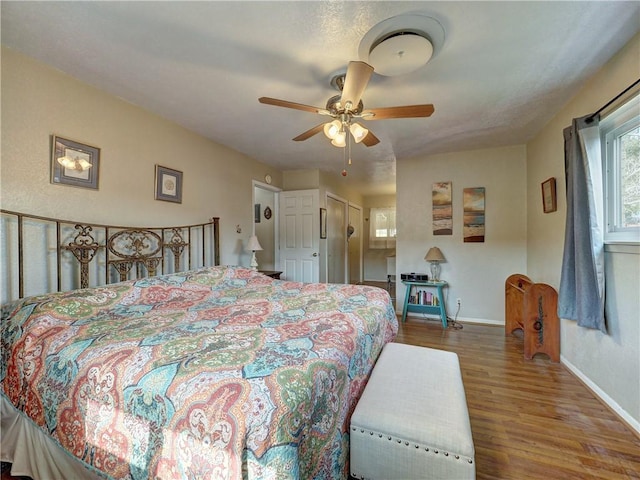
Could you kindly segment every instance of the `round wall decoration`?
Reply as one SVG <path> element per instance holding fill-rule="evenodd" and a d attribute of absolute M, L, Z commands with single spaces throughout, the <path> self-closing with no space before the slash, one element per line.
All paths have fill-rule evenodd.
<path fill-rule="evenodd" d="M 266 174 L 264 178 L 264 179 L 267 184 L 271 184 L 272 182 L 272 178 L 270 174 Z"/>
<path fill-rule="evenodd" d="M 266 219 L 270 219 L 272 215 L 272 211 L 271 211 L 270 207 L 267 206 L 264 210 L 264 216 Z"/>

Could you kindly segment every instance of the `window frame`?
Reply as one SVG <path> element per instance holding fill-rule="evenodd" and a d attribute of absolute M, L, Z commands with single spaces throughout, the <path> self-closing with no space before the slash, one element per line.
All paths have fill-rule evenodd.
<path fill-rule="evenodd" d="M 605 243 L 623 243 L 640 244 L 640 227 L 622 227 L 622 202 L 620 188 L 621 184 L 620 173 L 620 155 L 618 138 L 640 126 L 640 92 L 602 119 L 600 123 L 600 133 L 602 149 L 602 157 L 605 225 L 604 238 Z"/>
<path fill-rule="evenodd" d="M 371 249 L 388 249 L 395 248 L 395 244 L 397 235 L 397 228 L 396 207 L 370 207 L 370 224 L 369 247 Z M 393 217 L 393 221 L 387 220 L 387 224 L 382 228 L 378 228 L 377 219 L 377 214 L 383 214 L 389 217 Z M 377 230 L 386 230 L 387 234 L 386 236 L 377 236 Z"/>

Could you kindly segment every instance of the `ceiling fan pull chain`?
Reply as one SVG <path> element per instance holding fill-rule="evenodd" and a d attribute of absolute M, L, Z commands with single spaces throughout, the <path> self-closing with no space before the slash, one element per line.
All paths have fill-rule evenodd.
<path fill-rule="evenodd" d="M 345 177 L 347 176 L 347 169 L 346 171 L 347 163 L 347 149 L 345 148 L 343 148 L 343 169 L 341 173 L 342 176 Z"/>

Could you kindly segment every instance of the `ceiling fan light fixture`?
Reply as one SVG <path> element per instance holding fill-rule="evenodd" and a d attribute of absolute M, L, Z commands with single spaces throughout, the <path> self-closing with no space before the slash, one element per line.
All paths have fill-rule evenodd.
<path fill-rule="evenodd" d="M 326 137 L 333 140 L 340 131 L 342 125 L 340 121 L 336 119 L 331 122 L 325 123 L 323 130 Z"/>
<path fill-rule="evenodd" d="M 342 147 L 342 148 L 346 146 L 346 132 L 343 130 L 338 132 L 332 140 L 331 142 L 334 146 L 338 147 Z"/>
<path fill-rule="evenodd" d="M 425 36 L 411 32 L 397 32 L 383 39 L 372 47 L 369 56 L 369 61 L 377 73 L 386 76 L 396 76 L 406 74 L 414 71 L 425 65 L 431 58 L 433 54 L 433 45 Z"/>
<path fill-rule="evenodd" d="M 352 123 L 349 128 L 352 135 L 356 143 L 360 143 L 368 134 L 369 130 L 357 123 Z"/>

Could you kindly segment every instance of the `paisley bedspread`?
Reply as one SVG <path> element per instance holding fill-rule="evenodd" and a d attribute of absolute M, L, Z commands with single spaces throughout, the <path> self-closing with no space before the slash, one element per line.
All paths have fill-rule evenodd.
<path fill-rule="evenodd" d="M 4 306 L 2 313 L 2 394 L 64 448 L 95 471 L 112 478 L 293 479 L 336 479 L 348 477 L 348 422 L 381 349 L 397 333 L 397 320 L 387 292 L 375 287 L 326 284 L 307 284 L 276 280 L 240 267 L 215 267 L 82 290 L 28 298 Z"/>

